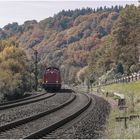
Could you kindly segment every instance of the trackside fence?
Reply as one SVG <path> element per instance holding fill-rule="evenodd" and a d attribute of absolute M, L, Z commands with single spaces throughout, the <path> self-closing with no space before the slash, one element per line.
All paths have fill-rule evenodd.
<path fill-rule="evenodd" d="M 134 81 L 136 81 L 140 80 L 140 73 L 135 73 L 129 76 L 122 76 L 121 78 L 109 80 L 105 82 L 100 83 L 99 85 L 108 85 L 116 83 L 126 83 Z"/>

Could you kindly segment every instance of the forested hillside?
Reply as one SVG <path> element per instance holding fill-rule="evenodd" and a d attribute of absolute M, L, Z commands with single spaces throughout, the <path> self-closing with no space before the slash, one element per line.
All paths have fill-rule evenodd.
<path fill-rule="evenodd" d="M 123 75 L 129 75 L 140 70 L 140 6 L 138 7 L 131 5 L 132 6 L 127 6 L 121 11 L 119 16 L 112 29 L 112 32 L 106 38 L 102 43 L 102 44 L 99 49 L 93 50 L 90 56 L 89 67 L 89 72 L 91 76 L 94 81 L 98 79 L 98 81 L 102 82 L 106 82 L 108 80 L 118 78 L 122 76 Z"/>
<path fill-rule="evenodd" d="M 78 9 L 74 10 L 62 11 L 52 17 L 50 17 L 39 22 L 35 21 L 36 20 L 30 21 L 26 21 L 23 25 L 19 25 L 16 23 L 8 24 L 2 29 L 0 29 L 0 39 L 3 40 L 9 38 L 15 38 L 16 42 L 20 48 L 22 48 L 31 55 L 33 52 L 32 48 L 37 49 L 39 53 L 39 75 L 41 79 L 41 74 L 46 66 L 53 65 L 57 66 L 61 69 L 64 81 L 71 83 L 75 82 L 79 80 L 80 82 L 80 70 L 87 68 L 89 59 L 90 53 L 99 48 L 104 42 L 107 37 L 111 32 L 114 24 L 117 19 L 118 19 L 119 13 L 122 8 L 121 6 L 110 7 L 112 8 L 103 7 L 105 8 L 101 7 L 95 10 L 96 9 L 85 8 L 87 9 Z"/>
<path fill-rule="evenodd" d="M 20 49 L 28 54 L 30 61 L 33 61 L 30 56 L 33 56 L 33 49 L 37 49 L 38 53 L 39 78 L 42 78 L 42 73 L 46 66 L 56 66 L 60 68 L 65 83 L 75 83 L 88 81 L 90 80 L 91 82 L 106 81 L 109 79 L 120 77 L 122 75 L 128 75 L 131 73 L 139 71 L 139 62 L 140 28 L 140 8 L 133 5 L 124 7 L 117 6 L 109 8 L 105 7 L 103 8 L 101 7 L 95 10 L 89 8 L 85 9 L 80 9 L 64 11 L 64 10 L 53 16 L 38 22 L 34 20 L 30 21 L 26 21 L 23 25 L 19 25 L 16 23 L 8 24 L 2 29 L 0 29 L 0 37 L 1 41 L 0 50 L 2 54 L 8 55 L 9 53 L 14 56 L 17 55 L 15 50 L 19 51 L 21 54 Z M 16 61 L 12 59 L 6 59 L 5 56 L 1 56 L 0 59 L 1 68 L 0 72 L 2 72 L 5 68 L 11 71 L 15 70 L 14 75 L 25 68 L 27 65 L 17 59 L 19 55 L 15 57 Z M 7 45 L 3 43 L 14 39 L 14 46 L 11 47 L 11 44 Z M 5 72 L 1 74 L 7 76 Z M 26 63 L 26 59 L 22 59 L 25 61 Z M 27 79 L 29 80 L 29 75 Z M 4 53 L 8 51 L 8 53 Z"/>

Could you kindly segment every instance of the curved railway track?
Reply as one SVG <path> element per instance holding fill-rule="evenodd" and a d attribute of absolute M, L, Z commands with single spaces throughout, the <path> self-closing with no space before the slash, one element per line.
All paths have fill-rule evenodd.
<path fill-rule="evenodd" d="M 49 98 L 36 102 L 25 105 L 15 107 L 3 110 L 0 110 L 0 126 L 4 125 L 13 121 L 15 121 L 19 119 L 25 118 L 30 116 L 35 115 L 42 112 L 52 109 L 63 103 L 69 99 L 71 95 L 71 93 L 63 93 L 59 94 L 54 94 L 56 95 Z"/>
<path fill-rule="evenodd" d="M 23 101 L 29 100 L 35 98 L 36 98 L 45 94 L 47 93 L 43 93 L 41 94 L 33 95 L 20 99 L 15 100 L 13 101 L 9 101 L 2 103 L 0 103 L 0 106 L 3 106 L 11 104 L 16 103 Z"/>
<path fill-rule="evenodd" d="M 0 105 L 0 110 L 8 109 L 11 108 L 19 106 L 25 105 L 39 101 L 49 98 L 55 95 L 56 95 L 56 93 L 53 93 L 49 94 L 42 94 L 38 96 L 32 97 L 27 99 L 23 99 L 23 100 L 11 103 L 2 105 Z"/>
<path fill-rule="evenodd" d="M 48 134 L 43 136 L 43 139 L 101 139 L 104 137 L 106 126 L 106 121 L 107 121 L 110 110 L 110 104 L 105 100 L 93 94 L 87 94 L 92 98 L 92 102 L 91 104 L 86 111 L 85 111 L 79 116 L 73 120 L 71 122 L 64 125 L 58 129 L 55 130 Z"/>
<path fill-rule="evenodd" d="M 0 138 L 42 138 L 44 134 L 45 135 L 67 123 L 78 116 L 88 108 L 92 101 L 91 98 L 86 95 L 80 94 L 73 94 L 69 100 L 62 104 L 52 109 L 45 112 L 40 113 L 36 115 L 22 119 L 19 120 L 5 125 L 0 127 Z"/>

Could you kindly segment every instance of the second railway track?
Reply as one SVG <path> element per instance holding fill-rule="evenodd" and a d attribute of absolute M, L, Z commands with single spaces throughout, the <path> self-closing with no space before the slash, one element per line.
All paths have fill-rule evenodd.
<path fill-rule="evenodd" d="M 9 101 L 2 103 L 0 103 L 0 106 L 8 105 L 16 103 L 23 101 L 29 100 L 35 98 L 36 98 L 45 94 L 46 94 L 45 91 L 44 93 L 40 93 L 36 95 L 31 95 L 27 97 L 20 99 L 15 100 L 13 101 Z"/>
<path fill-rule="evenodd" d="M 0 138 L 40 138 L 45 134 L 45 135 L 73 119 L 83 112 L 90 105 L 91 101 L 91 100 L 88 96 L 80 94 L 79 94 L 72 96 L 69 100 L 53 109 L 53 111 L 51 110 L 47 112 L 50 112 L 45 114 L 39 115 L 39 113 L 37 118 L 37 116 L 33 116 L 23 121 L 22 119 L 20 123 L 13 122 L 15 123 L 11 124 L 9 124 L 6 126 L 2 126 L 0 129 Z M 76 95 L 76 99 L 74 101 L 74 99 Z M 26 120 L 28 121 L 25 121 Z M 12 127 L 9 127 L 10 126 Z"/>
<path fill-rule="evenodd" d="M 71 95 L 70 93 L 64 93 L 60 94 L 55 94 L 55 96 L 50 96 L 52 97 L 50 98 L 49 98 L 39 101 L 25 105 L 15 107 L 3 110 L 0 111 L 0 126 L 4 125 L 13 121 L 14 121 L 24 118 L 32 116 L 40 113 L 54 108 L 63 103 L 69 99 Z M 52 95 L 52 93 L 50 94 Z M 49 96 L 49 93 L 48 94 Z"/>
<path fill-rule="evenodd" d="M 6 104 L 0 105 L 0 110 L 8 109 L 14 107 L 25 105 L 39 101 L 49 98 L 55 95 L 57 93 L 53 93 L 49 94 L 41 94 L 41 95 L 36 97 L 36 96 L 32 98 L 30 98 L 16 102 Z"/>

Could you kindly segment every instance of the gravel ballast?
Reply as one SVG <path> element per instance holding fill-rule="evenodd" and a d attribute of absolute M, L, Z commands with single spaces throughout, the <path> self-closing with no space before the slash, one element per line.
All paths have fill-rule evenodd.
<path fill-rule="evenodd" d="M 81 108 L 85 105 L 86 102 L 87 104 L 88 98 L 81 94 L 78 96 L 77 96 L 76 100 L 75 100 L 70 104 L 59 110 L 46 116 L 42 117 L 38 119 L 22 125 L 13 129 L 1 134 L 0 137 L 1 138 L 17 138 L 15 139 L 23 138 L 28 135 L 32 133 L 48 126 L 55 122 L 56 122 L 72 114 Z"/>
<path fill-rule="evenodd" d="M 104 133 L 106 120 L 109 114 L 110 110 L 110 104 L 102 98 L 96 96 L 92 94 L 89 95 L 93 98 L 94 104 L 92 104 L 89 110 L 85 115 L 81 116 L 81 120 L 78 121 L 71 126 L 65 126 L 59 129 L 58 129 L 51 134 L 43 138 L 47 138 L 64 139 L 97 139 L 102 138 Z"/>

